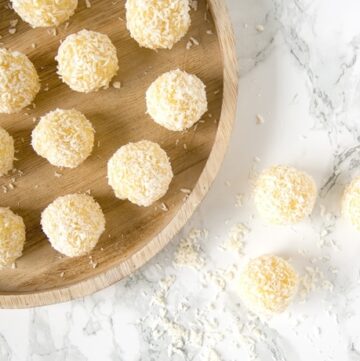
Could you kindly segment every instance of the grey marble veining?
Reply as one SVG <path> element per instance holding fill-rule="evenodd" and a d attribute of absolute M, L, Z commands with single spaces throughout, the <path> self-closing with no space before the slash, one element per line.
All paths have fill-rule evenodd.
<path fill-rule="evenodd" d="M 360 360 L 360 269 L 358 258 L 360 251 L 360 235 L 340 218 L 339 203 L 344 187 L 354 176 L 359 175 L 360 149 L 360 1 L 354 0 L 228 0 L 236 34 L 241 76 L 237 119 L 229 151 L 218 177 L 209 194 L 183 231 L 156 257 L 139 271 L 117 284 L 90 297 L 63 304 L 27 310 L 0 310 L 0 361 L 119 361 L 205 360 L 210 361 L 264 360 L 269 361 L 350 361 Z M 292 164 L 313 174 L 320 190 L 319 200 L 310 219 L 302 224 L 290 227 L 271 227 L 262 223 L 255 213 L 251 198 L 252 180 L 262 168 L 277 163 Z M 248 258 L 264 253 L 275 253 L 289 258 L 304 279 L 298 298 L 288 311 L 270 319 L 260 319 L 243 308 L 236 289 L 236 273 Z M 195 247 L 202 267 L 183 266 L 176 261 L 176 252 L 186 239 Z M 255 124 L 258 113 L 264 118 L 264 124 Z"/>

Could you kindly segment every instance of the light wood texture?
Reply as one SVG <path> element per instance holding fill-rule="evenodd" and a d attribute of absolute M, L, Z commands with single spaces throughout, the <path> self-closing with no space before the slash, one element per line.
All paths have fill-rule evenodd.
<path fill-rule="evenodd" d="M 17 26 L 17 33 L 9 35 L 9 21 L 17 18 L 16 13 L 6 7 L 7 1 L 0 0 L 0 30 L 3 46 L 26 53 L 36 66 L 42 80 L 42 89 L 35 101 L 36 106 L 15 115 L 0 115 L 0 123 L 16 140 L 17 158 L 16 167 L 25 173 L 15 181 L 16 188 L 6 193 L 0 192 L 0 205 L 10 207 L 25 219 L 27 230 L 27 238 L 23 257 L 17 261 L 17 269 L 0 270 L 0 308 L 17 308 L 56 303 L 90 294 L 121 279 L 141 266 L 163 248 L 187 221 L 208 190 L 221 164 L 229 139 L 235 114 L 238 81 L 234 39 L 230 22 L 223 0 L 209 0 L 213 20 L 204 0 L 200 0 L 198 11 L 191 10 L 192 24 L 188 35 L 170 51 L 152 51 L 141 48 L 130 37 L 125 26 L 124 1 L 91 0 L 92 8 L 86 8 L 82 0 L 67 29 L 63 24 L 57 30 L 57 35 L 47 29 L 32 29 L 21 20 Z M 169 153 L 175 175 L 168 194 L 154 206 L 141 208 L 115 198 L 106 180 L 106 164 L 109 157 L 123 144 L 147 138 L 158 143 Z M 52 249 L 39 225 L 41 211 L 57 196 L 89 190 L 103 208 L 107 223 L 105 233 L 91 256 L 97 267 L 93 268 L 88 256 L 73 259 L 64 257 Z M 120 71 L 114 80 L 123 83 L 120 90 L 112 88 L 91 94 L 76 94 L 60 81 L 56 73 L 55 55 L 61 39 L 83 28 L 107 33 L 118 49 Z M 91 157 L 75 170 L 59 170 L 35 154 L 30 145 L 30 135 L 34 126 L 33 117 L 38 117 L 57 107 L 66 108 L 74 107 L 86 114 L 96 128 L 96 146 Z M 178 67 L 197 75 L 206 83 L 209 108 L 203 122 L 184 133 L 170 132 L 155 124 L 145 113 L 144 93 L 151 82 L 160 74 Z M 201 44 L 186 51 L 186 44 L 192 35 Z M 11 176 L 0 178 L 0 185 L 9 184 Z M 181 188 L 193 190 L 187 200 Z M 160 207 L 163 201 L 170 210 L 164 212 Z M 56 178 L 55 171 L 63 175 Z"/>

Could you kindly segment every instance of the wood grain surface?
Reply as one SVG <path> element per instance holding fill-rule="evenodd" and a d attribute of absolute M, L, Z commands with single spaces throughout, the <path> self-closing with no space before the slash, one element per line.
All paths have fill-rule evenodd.
<path fill-rule="evenodd" d="M 228 15 L 223 0 L 200 0 L 197 11 L 191 10 L 192 25 L 186 37 L 171 50 L 153 51 L 141 48 L 129 35 L 125 25 L 124 1 L 102 0 L 91 0 L 91 7 L 87 8 L 84 1 L 79 1 L 79 7 L 67 26 L 64 24 L 55 29 L 33 29 L 19 19 L 15 34 L 9 34 L 10 21 L 19 17 L 7 7 L 8 1 L 0 0 L 0 41 L 3 47 L 24 52 L 34 64 L 41 78 L 42 89 L 35 100 L 35 107 L 29 107 L 16 115 L 0 115 L 0 123 L 15 139 L 17 160 L 14 166 L 20 171 L 0 179 L 0 206 L 9 207 L 25 219 L 27 237 L 23 256 L 16 263 L 17 267 L 0 271 L 0 308 L 19 308 L 61 302 L 92 293 L 117 281 L 142 265 L 166 245 L 185 223 L 205 195 L 221 164 L 228 142 L 235 113 L 237 90 L 237 72 L 234 40 Z M 175 176 L 167 195 L 153 206 L 144 208 L 116 199 L 106 180 L 106 164 L 111 155 L 124 143 L 148 139 L 159 143 L 169 154 Z M 61 39 L 84 28 L 108 34 L 117 48 L 120 68 L 114 81 L 121 81 L 121 89 L 111 88 L 90 94 L 75 93 L 62 83 L 56 73 L 55 56 Z M 106 216 L 106 230 L 95 249 L 90 255 L 73 259 L 62 256 L 51 247 L 40 227 L 40 215 L 43 209 L 58 196 L 89 191 L 100 204 Z M 206 85 L 209 110 L 198 125 L 185 132 L 171 132 L 155 124 L 145 112 L 145 91 L 152 81 L 162 73 L 179 67 L 200 77 Z M 50 165 L 46 160 L 36 155 L 30 144 L 31 132 L 40 116 L 58 107 L 78 109 L 86 115 L 97 131 L 93 154 L 78 168 L 71 170 L 59 169 Z M 190 37 L 195 38 L 200 44 L 185 49 Z M 5 193 L 2 187 L 12 182 L 15 176 L 14 188 Z M 188 189 L 193 192 L 188 196 L 180 189 Z M 167 206 L 167 211 L 162 210 L 162 202 Z"/>

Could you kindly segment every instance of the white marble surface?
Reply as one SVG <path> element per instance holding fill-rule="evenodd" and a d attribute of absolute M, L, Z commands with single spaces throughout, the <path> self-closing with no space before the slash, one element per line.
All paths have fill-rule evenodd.
<path fill-rule="evenodd" d="M 156 258 L 131 277 L 90 297 L 69 303 L 28 310 L 0 310 L 0 360 L 63 361 L 105 361 L 112 360 L 131 361 L 194 360 L 333 361 L 360 360 L 360 235 L 339 218 L 339 200 L 345 184 L 355 175 L 359 175 L 360 149 L 360 1 L 354 0 L 228 0 L 236 33 L 241 75 L 238 114 L 230 148 L 220 174 L 208 196 L 183 232 Z M 315 210 L 310 220 L 292 227 L 273 227 L 263 224 L 255 214 L 250 195 L 251 181 L 258 171 L 273 163 L 287 163 L 306 170 L 314 176 L 321 191 Z M 306 280 L 312 278 L 314 289 L 301 289 L 301 294 L 287 312 L 267 320 L 260 320 L 245 310 L 237 296 L 232 275 L 249 258 L 264 253 L 274 253 L 288 257 Z M 174 264 L 174 253 L 182 237 L 187 237 L 192 229 L 207 230 L 209 235 L 199 235 L 199 258 L 204 263 L 201 270 Z M 239 238 L 244 250 L 237 253 L 223 247 L 235 233 L 235 226 L 248 228 Z M 236 206 L 236 194 L 244 194 L 243 205 Z M 256 114 L 262 115 L 265 124 L 256 125 Z M 262 32 L 256 30 L 257 24 L 265 27 Z"/>

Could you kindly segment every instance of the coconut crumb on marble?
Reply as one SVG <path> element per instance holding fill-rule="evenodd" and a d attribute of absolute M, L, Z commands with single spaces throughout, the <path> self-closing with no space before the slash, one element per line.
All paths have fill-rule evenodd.
<path fill-rule="evenodd" d="M 262 123 L 263 125 L 265 121 L 263 116 L 259 114 L 257 114 L 256 117 L 256 124 L 261 125 Z"/>
<path fill-rule="evenodd" d="M 91 8 L 92 4 L 91 4 L 90 0 L 85 0 L 86 8 Z"/>
<path fill-rule="evenodd" d="M 264 31 L 264 26 L 262 24 L 258 24 L 258 26 L 257 24 L 255 28 L 256 30 L 256 31 L 260 33 Z"/>
<path fill-rule="evenodd" d="M 189 267 L 199 269 L 205 264 L 205 260 L 201 254 L 200 246 L 199 242 L 207 238 L 207 230 L 193 229 L 185 238 L 181 239 L 176 250 L 174 254 L 174 258 L 173 262 L 175 266 L 182 267 Z"/>

